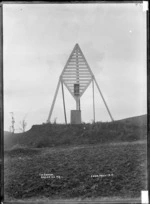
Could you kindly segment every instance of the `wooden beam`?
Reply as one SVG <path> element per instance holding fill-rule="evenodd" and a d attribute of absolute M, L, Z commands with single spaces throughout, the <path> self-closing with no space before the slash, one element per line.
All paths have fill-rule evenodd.
<path fill-rule="evenodd" d="M 48 116 L 47 123 L 51 122 L 50 121 L 53 110 L 56 99 L 58 92 L 60 84 L 60 79 L 59 79 L 56 90 L 53 100 L 50 111 Z"/>
<path fill-rule="evenodd" d="M 62 90 L 63 104 L 64 111 L 65 123 L 67 124 L 66 110 L 65 103 L 64 93 L 63 82 L 61 81 Z"/>
<path fill-rule="evenodd" d="M 79 64 L 73 65 L 73 63 L 71 67 L 71 65 L 66 67 L 65 71 L 70 70 L 72 70 L 73 72 L 74 69 L 77 70 L 77 67 L 80 71 L 81 69 L 88 70 L 88 68 L 89 67 L 85 66 Z"/>
<path fill-rule="evenodd" d="M 72 73 L 70 72 L 66 73 L 64 73 L 62 77 L 65 76 L 74 76 L 78 73 L 76 72 Z M 92 77 L 90 73 L 89 72 L 83 73 L 85 72 L 79 72 L 80 76 L 91 76 Z"/>
<path fill-rule="evenodd" d="M 92 80 L 92 84 L 93 94 L 93 120 L 95 124 L 95 105 L 94 92 L 94 80 Z"/>
<path fill-rule="evenodd" d="M 102 98 L 106 108 L 110 117 L 113 122 L 114 120 L 111 114 L 106 102 L 101 91 L 95 78 L 94 76 L 94 80 L 97 87 Z"/>
<path fill-rule="evenodd" d="M 75 66 L 71 66 L 73 67 L 67 67 L 64 72 L 63 74 L 66 72 L 70 71 L 74 72 L 77 71 L 77 67 Z M 85 72 L 86 71 L 90 73 L 90 72 L 87 67 L 79 67 L 79 71 L 83 71 L 82 72 L 84 71 L 82 70 L 83 68 Z"/>
<path fill-rule="evenodd" d="M 74 87 L 73 86 L 68 88 L 71 90 L 74 90 Z M 85 87 L 80 87 L 80 90 L 85 90 L 83 89 L 87 86 L 83 86 Z"/>
<path fill-rule="evenodd" d="M 85 71 L 87 72 L 83 71 L 78 70 L 80 71 L 79 72 L 73 71 L 70 70 L 70 71 L 63 73 L 65 74 L 61 76 L 70 75 L 75 75 L 79 73 L 81 75 L 90 75 L 92 77 L 89 72 Z"/>
<path fill-rule="evenodd" d="M 68 81 L 76 82 L 78 80 L 79 82 L 83 81 L 87 81 L 87 82 L 92 78 L 88 79 L 64 79 L 62 77 L 62 80 L 67 82 Z"/>
<path fill-rule="evenodd" d="M 78 59 L 83 59 L 81 55 L 78 55 Z M 76 55 L 74 55 L 73 54 L 72 59 L 76 59 Z"/>
<path fill-rule="evenodd" d="M 86 90 L 90 84 L 92 80 L 92 78 L 89 82 L 89 83 L 86 84 L 85 89 L 83 93 L 82 92 L 81 97 Z"/>
<path fill-rule="evenodd" d="M 83 53 L 82 52 L 82 51 L 79 46 L 79 50 L 85 61 L 87 65 L 88 69 L 90 72 L 92 76 L 94 76 L 90 68 L 90 67 L 87 62 Z"/>
<path fill-rule="evenodd" d="M 73 58 L 69 61 L 72 62 L 70 61 L 74 62 L 78 61 L 79 62 L 84 62 L 83 58 L 77 58 L 79 59 L 75 58 Z"/>
<path fill-rule="evenodd" d="M 76 100 L 73 93 L 71 91 L 69 86 L 67 84 L 69 83 L 66 84 L 64 80 L 63 82 L 68 90 L 75 100 Z"/>
<path fill-rule="evenodd" d="M 71 64 L 76 64 L 76 61 L 69 61 L 68 66 Z"/>
<path fill-rule="evenodd" d="M 70 89 L 74 89 L 74 86 L 71 84 L 67 84 L 67 85 Z M 84 89 L 85 88 L 87 84 L 83 85 L 80 84 L 80 89 Z"/>
<path fill-rule="evenodd" d="M 79 75 L 84 76 L 85 75 L 86 76 L 87 75 L 92 77 L 89 72 L 85 72 L 81 71 L 80 73 L 80 70 L 78 71 L 73 70 L 75 71 L 70 71 L 66 72 L 61 76 L 63 77 L 64 76 L 68 76 L 73 75 L 73 76 L 78 74 Z"/>
<path fill-rule="evenodd" d="M 72 70 L 72 71 L 77 70 L 77 66 L 73 65 L 71 66 L 66 67 L 65 71 Z M 79 72 L 81 69 L 88 70 L 86 71 L 90 72 L 87 66 L 80 66 L 82 65 L 78 66 Z"/>
<path fill-rule="evenodd" d="M 65 70 L 75 70 L 73 69 L 77 70 L 78 67 L 79 70 L 83 69 L 86 70 L 84 69 L 88 70 L 88 67 L 87 66 L 83 66 L 82 64 L 82 66 L 78 64 L 74 65 L 76 64 L 72 64 L 72 67 L 71 65 L 67 66 Z"/>
<path fill-rule="evenodd" d="M 84 59 L 82 58 L 72 58 L 71 57 L 70 62 L 75 62 L 79 61 L 80 62 L 84 62 Z"/>
<path fill-rule="evenodd" d="M 65 70 L 65 69 L 67 66 L 73 54 L 76 49 L 77 45 L 76 44 L 70 55 L 65 66 L 64 67 L 64 68 L 61 74 L 62 75 Z"/>
<path fill-rule="evenodd" d="M 75 76 L 63 76 L 62 79 L 74 79 L 75 77 L 75 80 L 78 76 L 78 75 L 73 75 Z M 92 77 L 90 75 L 86 76 L 80 76 L 79 74 L 79 80 L 80 79 L 91 79 Z"/>
<path fill-rule="evenodd" d="M 71 74 L 73 73 L 67 73 L 69 74 L 65 74 L 61 77 L 63 78 L 68 77 L 73 77 L 77 75 L 77 73 Z M 83 76 L 92 77 L 89 73 L 85 74 L 84 73 L 80 73 L 80 75 L 78 76 L 82 77 Z"/>
<path fill-rule="evenodd" d="M 72 82 L 67 81 L 66 83 L 63 79 L 64 84 L 67 86 L 68 84 L 72 84 Z M 86 86 L 87 82 L 80 82 L 80 85 L 84 85 L 85 84 Z M 90 81 L 91 81 L 91 80 L 90 79 Z"/>

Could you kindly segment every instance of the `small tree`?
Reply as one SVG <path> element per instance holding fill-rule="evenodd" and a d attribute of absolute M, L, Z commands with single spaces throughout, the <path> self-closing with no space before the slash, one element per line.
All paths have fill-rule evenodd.
<path fill-rule="evenodd" d="M 22 132 L 26 132 L 25 131 L 27 125 L 27 123 L 24 118 L 21 122 L 20 120 L 20 125 L 21 125 L 20 129 Z"/>
<path fill-rule="evenodd" d="M 15 130 L 14 123 L 15 125 L 14 113 L 12 112 L 10 112 L 12 120 L 11 123 L 10 129 L 9 129 L 11 133 L 13 133 L 14 135 Z"/>

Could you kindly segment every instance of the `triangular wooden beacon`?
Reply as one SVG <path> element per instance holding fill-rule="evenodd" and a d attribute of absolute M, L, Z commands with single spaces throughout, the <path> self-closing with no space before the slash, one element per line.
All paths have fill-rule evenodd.
<path fill-rule="evenodd" d="M 92 81 L 93 93 L 93 120 L 95 123 L 95 113 L 94 92 L 94 81 L 96 85 L 102 98 L 110 117 L 112 121 L 114 121 L 113 120 L 112 116 L 100 89 L 96 80 L 80 48 L 78 44 L 76 44 L 68 59 L 66 64 L 59 78 L 58 84 L 56 90 L 47 121 L 49 124 L 51 117 L 52 113 L 56 99 L 60 84 L 61 84 L 62 88 L 63 103 L 64 109 L 64 111 L 65 121 L 67 125 L 66 109 L 65 106 L 64 91 L 63 84 L 65 85 L 68 90 L 75 100 L 76 102 L 76 110 L 72 110 L 71 113 L 71 124 L 79 124 L 82 122 L 81 121 L 80 99 L 83 94 L 90 84 Z"/>

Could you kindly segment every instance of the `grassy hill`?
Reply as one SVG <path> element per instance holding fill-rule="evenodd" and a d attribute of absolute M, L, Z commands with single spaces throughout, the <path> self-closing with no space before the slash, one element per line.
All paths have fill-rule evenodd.
<path fill-rule="evenodd" d="M 78 199 L 89 201 L 95 199 L 106 200 L 110 201 L 121 199 L 120 203 L 127 199 L 140 199 L 141 194 L 141 190 L 147 190 L 147 168 L 146 157 L 147 153 L 146 132 L 146 116 L 140 116 L 113 122 L 89 124 L 73 125 L 51 124 L 35 125 L 27 132 L 20 134 L 7 134 L 5 141 L 4 167 L 5 175 L 4 179 L 5 183 L 5 201 L 15 201 L 19 199 L 26 202 L 35 200 L 48 202 L 55 199 L 66 199 L 68 204 L 70 199 L 74 199 L 79 203 Z M 41 178 L 43 174 L 52 175 L 47 178 Z"/>
<path fill-rule="evenodd" d="M 5 197 L 18 199 L 37 198 L 65 199 L 76 198 L 96 198 L 107 197 L 112 199 L 112 197 L 125 198 L 140 198 L 141 190 L 147 190 L 146 163 L 146 143 L 135 143 L 122 143 L 100 145 L 100 144 L 77 146 L 76 147 L 38 148 L 16 148 L 5 152 Z M 55 176 L 46 179 L 41 178 L 41 174 L 52 174 Z"/>
<path fill-rule="evenodd" d="M 24 133 L 12 134 L 8 134 L 4 138 L 4 143 L 5 149 L 10 148 L 17 144 L 29 147 L 38 147 L 36 148 L 44 147 L 65 146 L 71 145 L 94 144 L 100 143 L 121 142 L 134 141 L 146 139 L 147 129 L 147 120 L 146 115 L 142 116 L 134 117 L 121 120 L 112 122 L 99 122 L 92 124 L 85 124 L 75 125 L 67 124 L 69 125 L 59 124 L 51 124 L 33 125 L 31 129 Z"/>

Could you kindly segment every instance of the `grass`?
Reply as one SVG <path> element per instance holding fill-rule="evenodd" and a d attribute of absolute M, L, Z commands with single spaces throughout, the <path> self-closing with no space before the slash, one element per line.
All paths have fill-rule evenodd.
<path fill-rule="evenodd" d="M 5 197 L 8 199 L 31 199 L 35 198 L 60 199 L 72 199 L 79 198 L 83 199 L 109 198 L 115 197 L 122 198 L 139 198 L 142 190 L 147 190 L 146 173 L 146 143 L 127 142 L 101 145 L 103 144 L 98 144 L 71 146 L 67 147 L 37 148 L 18 147 L 5 151 Z M 40 174 L 52 174 L 56 176 L 61 176 L 61 178 L 52 178 L 42 179 Z M 113 176 L 97 177 L 91 177 L 91 175 L 100 175 L 104 175 L 113 174 Z"/>
<path fill-rule="evenodd" d="M 125 199 L 139 199 L 141 195 L 141 190 L 147 190 L 147 174 L 146 157 L 147 153 L 146 144 L 147 133 L 146 126 L 146 115 L 113 122 L 99 122 L 91 124 L 70 125 L 56 124 L 52 124 L 34 125 L 28 132 L 17 134 L 6 134 L 4 138 L 5 155 L 4 159 L 5 165 L 4 175 L 5 185 L 5 200 L 18 201 L 31 201 L 35 200 L 48 202 L 51 200 L 58 204 L 60 200 L 72 201 L 76 201 L 80 203 L 80 200 L 91 201 L 101 200 L 105 201 L 114 199 L 121 202 Z M 42 178 L 40 174 L 53 174 L 48 178 Z M 91 175 L 99 175 L 94 177 Z"/>
<path fill-rule="evenodd" d="M 13 147 L 13 146 L 17 144 L 23 146 L 39 148 L 46 147 L 50 147 L 67 146 L 74 145 L 95 144 L 99 143 L 100 144 L 104 143 L 121 142 L 131 142 L 141 140 L 146 140 L 147 135 L 146 124 L 145 122 L 141 122 L 141 117 L 138 117 L 138 120 L 134 118 L 134 119 L 130 118 L 125 120 L 112 122 L 104 122 L 106 123 L 99 122 L 91 124 L 70 125 L 70 124 L 66 125 L 60 124 L 51 124 L 35 125 L 28 131 L 24 133 L 13 134 L 9 134 L 4 138 L 5 142 L 4 140 L 5 149 L 9 149 Z"/>

